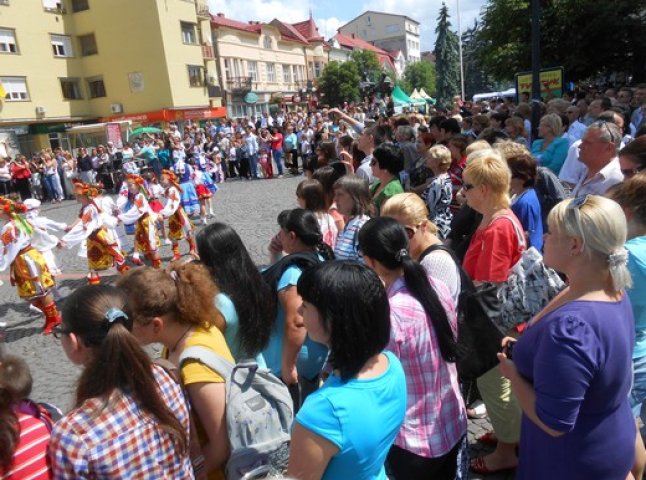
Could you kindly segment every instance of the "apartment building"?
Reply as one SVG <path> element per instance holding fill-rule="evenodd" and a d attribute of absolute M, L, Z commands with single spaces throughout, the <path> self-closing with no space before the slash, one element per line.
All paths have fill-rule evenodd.
<path fill-rule="evenodd" d="M 382 69 L 389 74 L 394 74 L 399 78 L 403 73 L 403 68 L 401 63 L 402 57 L 401 52 L 396 52 L 399 54 L 399 58 L 384 50 L 377 47 L 354 35 L 345 35 L 339 32 L 327 42 L 330 46 L 329 57 L 330 61 L 336 61 L 343 62 L 349 60 L 354 51 L 370 51 L 374 53 L 378 60 Z M 396 64 L 396 58 L 400 62 Z"/>
<path fill-rule="evenodd" d="M 60 145 L 69 147 L 67 129 L 78 124 L 129 119 L 141 123 L 148 123 L 212 117 L 225 114 L 221 106 L 210 30 L 210 16 L 206 4 L 191 0 L 0 0 L 0 89 L 6 93 L 0 104 L 0 150 L 13 155 L 18 149 L 27 152 Z"/>
<path fill-rule="evenodd" d="M 374 11 L 366 11 L 338 29 L 339 33 L 349 36 L 353 35 L 366 41 L 373 45 L 394 55 L 398 52 L 402 53 L 407 63 L 420 61 L 420 23 L 408 16 Z"/>
<path fill-rule="evenodd" d="M 219 82 L 222 87 L 228 113 L 230 117 L 258 116 L 263 112 L 269 111 L 271 105 L 282 105 L 288 108 L 295 108 L 299 105 L 304 105 L 315 97 L 315 81 L 320 75 L 328 60 L 327 47 L 312 18 L 295 24 L 291 24 L 275 19 L 267 23 L 255 21 L 243 22 L 227 18 L 223 12 L 212 17 L 211 25 L 214 47 L 218 62 Z"/>

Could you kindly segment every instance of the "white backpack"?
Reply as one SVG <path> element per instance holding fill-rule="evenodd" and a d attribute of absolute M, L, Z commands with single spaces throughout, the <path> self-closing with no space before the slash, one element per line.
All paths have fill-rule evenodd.
<path fill-rule="evenodd" d="M 267 369 L 260 368 L 254 360 L 240 362 L 235 365 L 205 347 L 194 346 L 183 350 L 179 360 L 180 366 L 187 360 L 197 360 L 222 376 L 226 381 L 226 420 L 231 452 L 225 470 L 227 480 L 249 480 L 279 474 L 286 470 L 289 454 L 289 446 L 293 414 L 293 403 L 287 387 Z"/>

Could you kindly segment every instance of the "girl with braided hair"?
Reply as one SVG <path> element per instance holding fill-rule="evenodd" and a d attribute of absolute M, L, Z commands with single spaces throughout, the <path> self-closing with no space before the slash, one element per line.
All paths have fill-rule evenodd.
<path fill-rule="evenodd" d="M 181 188 L 178 182 L 177 176 L 171 170 L 162 170 L 161 179 L 161 184 L 164 188 L 164 195 L 167 200 L 166 204 L 159 214 L 168 220 L 169 237 L 172 243 L 173 256 L 172 261 L 180 259 L 179 240 L 186 239 L 189 246 L 189 253 L 197 258 L 197 253 L 194 238 L 194 228 L 189 218 L 181 204 Z"/>
<path fill-rule="evenodd" d="M 100 278 L 98 272 L 109 269 L 115 264 L 118 272 L 122 273 L 128 270 L 124 256 L 117 240 L 105 224 L 103 212 L 95 200 L 102 192 L 101 187 L 97 185 L 90 185 L 76 180 L 75 185 L 75 193 L 77 201 L 82 205 L 78 220 L 68 228 L 68 232 L 61 240 L 62 244 L 68 248 L 81 244 L 82 246 L 79 252 L 79 256 L 87 255 L 89 273 L 88 278 L 88 284 L 100 284 Z"/>
<path fill-rule="evenodd" d="M 60 323 L 60 317 L 51 292 L 55 286 L 55 282 L 42 255 L 31 244 L 31 237 L 33 233 L 33 226 L 21 216 L 28 210 L 23 204 L 14 202 L 0 196 L 0 219 L 7 221 L 0 233 L 0 272 L 10 268 L 10 280 L 12 285 L 16 287 L 19 296 L 44 313 L 45 317 L 45 323 L 42 330 L 45 335 L 50 334 L 54 326 Z"/>
<path fill-rule="evenodd" d="M 125 212 L 118 214 L 118 218 L 125 224 L 135 224 L 135 249 L 151 261 L 153 268 L 161 268 L 161 260 L 159 255 L 159 251 L 160 242 L 155 224 L 157 216 L 151 209 L 149 205 L 147 192 L 144 179 L 140 175 L 129 174 L 126 179 L 129 193 L 134 196 L 134 204 L 132 208 Z"/>

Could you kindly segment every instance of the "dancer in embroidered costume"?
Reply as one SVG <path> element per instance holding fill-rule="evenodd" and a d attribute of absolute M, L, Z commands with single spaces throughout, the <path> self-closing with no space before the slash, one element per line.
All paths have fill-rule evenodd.
<path fill-rule="evenodd" d="M 165 207 L 160 213 L 164 218 L 168 218 L 168 223 L 169 237 L 172 241 L 173 261 L 180 259 L 179 244 L 179 240 L 186 239 L 189 246 L 189 253 L 197 258 L 194 236 L 193 226 L 188 216 L 181 205 L 181 188 L 178 182 L 177 176 L 170 170 L 162 170 L 161 183 L 165 190 L 164 195 L 167 200 Z"/>

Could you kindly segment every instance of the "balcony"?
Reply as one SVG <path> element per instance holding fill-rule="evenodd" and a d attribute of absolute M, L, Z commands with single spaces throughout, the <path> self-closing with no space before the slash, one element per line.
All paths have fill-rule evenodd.
<path fill-rule="evenodd" d="M 200 2 L 196 2 L 195 7 L 196 5 L 196 13 L 197 17 L 202 18 L 210 19 L 210 14 L 208 4 Z"/>
<path fill-rule="evenodd" d="M 243 96 L 250 92 L 252 88 L 252 76 L 246 76 L 244 77 L 227 77 L 226 81 L 227 87 L 233 95 L 238 95 Z"/>
<path fill-rule="evenodd" d="M 208 60 L 212 60 L 215 58 L 214 53 L 214 49 L 212 45 L 202 44 L 202 56 L 203 58 Z"/>

